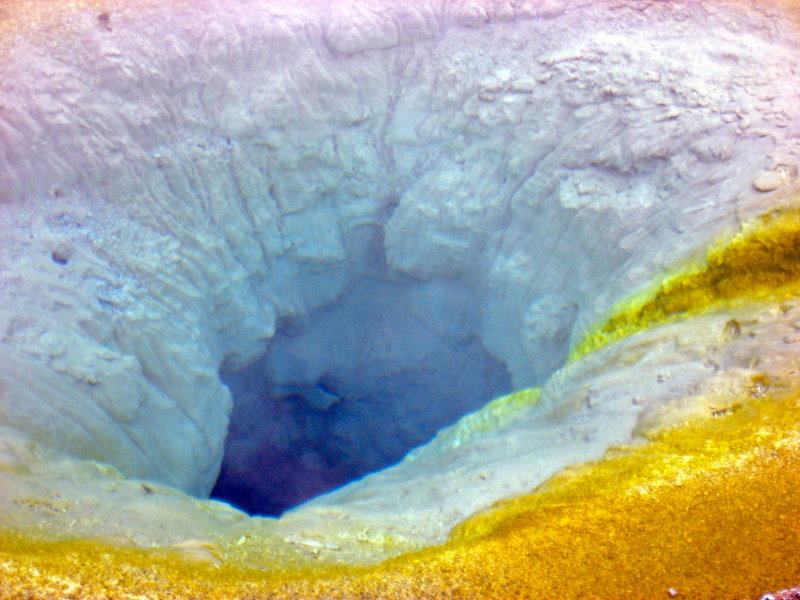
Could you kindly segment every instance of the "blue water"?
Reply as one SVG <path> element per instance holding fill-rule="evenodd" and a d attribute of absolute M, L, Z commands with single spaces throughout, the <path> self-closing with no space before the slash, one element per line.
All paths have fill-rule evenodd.
<path fill-rule="evenodd" d="M 330 306 L 317 309 L 299 322 L 284 323 L 261 361 L 240 372 L 221 374 L 234 395 L 234 407 L 221 474 L 211 496 L 231 503 L 252 514 L 277 515 L 299 503 L 399 461 L 411 449 L 430 440 L 438 430 L 511 389 L 511 379 L 504 365 L 490 355 L 473 330 L 477 325 L 470 295 L 454 284 L 386 281 L 368 278 L 358 282 Z"/>

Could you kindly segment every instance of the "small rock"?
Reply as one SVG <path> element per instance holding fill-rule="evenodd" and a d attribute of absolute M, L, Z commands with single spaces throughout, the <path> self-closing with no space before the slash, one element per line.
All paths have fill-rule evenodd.
<path fill-rule="evenodd" d="M 535 80 L 530 78 L 521 78 L 514 81 L 510 84 L 510 88 L 513 92 L 524 93 L 530 93 L 535 89 L 537 85 Z"/>
<path fill-rule="evenodd" d="M 767 171 L 761 173 L 753 180 L 752 184 L 755 189 L 761 192 L 767 192 L 775 190 L 781 187 L 784 183 L 784 174 L 780 171 Z"/>
<path fill-rule="evenodd" d="M 678 595 L 678 591 L 674 588 L 670 588 L 672 587 L 668 588 L 667 592 L 670 597 L 675 597 Z"/>
<path fill-rule="evenodd" d="M 512 75 L 513 75 L 512 71 L 506 68 L 502 68 L 494 71 L 494 77 L 499 83 L 504 84 L 508 83 L 512 79 Z"/>

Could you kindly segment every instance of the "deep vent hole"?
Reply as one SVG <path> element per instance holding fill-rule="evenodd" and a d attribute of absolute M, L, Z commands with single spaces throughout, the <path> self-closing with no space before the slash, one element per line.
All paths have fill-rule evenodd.
<path fill-rule="evenodd" d="M 441 428 L 511 390 L 511 378 L 505 365 L 488 352 L 480 340 L 480 298 L 464 283 L 453 281 L 394 280 L 368 276 L 355 280 L 333 303 L 315 310 L 301 319 L 283 319 L 262 360 L 238 372 L 222 372 L 222 378 L 232 391 L 234 405 L 221 472 L 212 495 L 252 514 L 277 515 L 307 500 L 399 461 L 409 450 L 430 440 Z"/>

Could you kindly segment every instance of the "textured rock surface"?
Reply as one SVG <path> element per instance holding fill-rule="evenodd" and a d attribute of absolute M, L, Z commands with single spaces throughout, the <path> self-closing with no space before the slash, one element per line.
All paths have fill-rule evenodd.
<path fill-rule="evenodd" d="M 470 289 L 482 310 L 471 325 L 488 352 L 507 365 L 517 388 L 544 381 L 562 363 L 572 342 L 623 296 L 700 252 L 715 236 L 782 201 L 781 186 L 760 174 L 780 171 L 783 188 L 792 185 L 798 161 L 797 73 L 794 23 L 757 4 L 420 2 L 295 4 L 207 1 L 170 5 L 79 4 L 24 30 L 22 11 L 5 26 L 0 101 L 0 211 L 1 227 L 0 416 L 9 456 L 1 502 L 6 523 L 39 523 L 40 495 L 57 494 L 60 527 L 79 535 L 123 535 L 144 545 L 190 538 L 191 518 L 164 535 L 161 524 L 177 520 L 135 481 L 117 485 L 114 471 L 39 451 L 28 439 L 75 457 L 108 463 L 125 476 L 153 480 L 196 494 L 207 493 L 219 469 L 231 400 L 217 373 L 251 363 L 264 352 L 280 318 L 295 318 L 330 303 L 378 257 L 388 276 L 455 282 Z M 697 331 L 653 331 L 647 356 L 637 354 L 638 339 L 590 356 L 549 380 L 540 403 L 520 411 L 515 420 L 445 449 L 435 442 L 398 467 L 312 503 L 269 529 L 283 542 L 346 558 L 368 554 L 359 538 L 381 545 L 371 558 L 443 540 L 452 525 L 498 499 L 528 490 L 556 471 L 632 439 L 640 412 L 690 392 L 718 371 L 708 360 L 728 317 L 712 314 Z M 175 505 L 207 512 L 209 536 L 273 526 L 170 492 Z M 748 338 L 725 345 L 725 369 L 749 369 L 754 352 L 766 361 L 770 344 L 735 352 Z M 774 340 L 790 334 L 790 322 L 752 314 L 757 339 Z M 87 514 L 79 499 L 90 493 L 117 499 Z M 124 506 L 140 506 L 144 494 L 148 506 L 122 523 L 110 517 Z M 375 235 L 367 245 L 353 243 L 365 227 Z"/>

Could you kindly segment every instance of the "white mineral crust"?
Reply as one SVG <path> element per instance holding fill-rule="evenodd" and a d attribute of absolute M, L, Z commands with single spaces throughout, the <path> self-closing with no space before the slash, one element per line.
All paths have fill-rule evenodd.
<path fill-rule="evenodd" d="M 333 538 L 358 529 L 418 544 L 440 542 L 457 521 L 503 497 L 525 492 L 568 464 L 599 457 L 609 445 L 632 442 L 639 418 L 711 381 L 746 379 L 751 358 L 784 336 L 784 315 L 748 313 L 754 336 L 718 344 L 727 316 L 712 315 L 700 324 L 668 326 L 588 356 L 550 378 L 540 406 L 458 443 L 444 434 L 403 463 L 313 502 L 277 522 L 255 519 L 170 491 L 142 497 L 140 488 L 114 474 L 153 481 L 199 496 L 210 491 L 220 464 L 231 401 L 218 370 L 246 365 L 262 355 L 278 321 L 330 303 L 366 270 L 367 252 L 384 257 L 388 274 L 467 285 L 481 310 L 470 325 L 490 352 L 507 365 L 517 389 L 544 381 L 563 364 L 569 347 L 617 301 L 686 259 L 700 255 L 711 240 L 780 202 L 779 191 L 794 183 L 800 149 L 796 22 L 755 2 L 671 3 L 448 0 L 319 2 L 198 0 L 181 6 L 122 3 L 102 20 L 91 10 L 66 12 L 62 29 L 18 36 L 0 64 L 0 523 L 35 524 L 37 511 L 19 498 L 59 497 L 58 526 L 79 535 L 120 535 L 146 545 L 191 535 L 192 527 L 269 529 L 296 541 L 306 533 Z M 365 225 L 380 233 L 369 247 L 351 242 Z"/>

